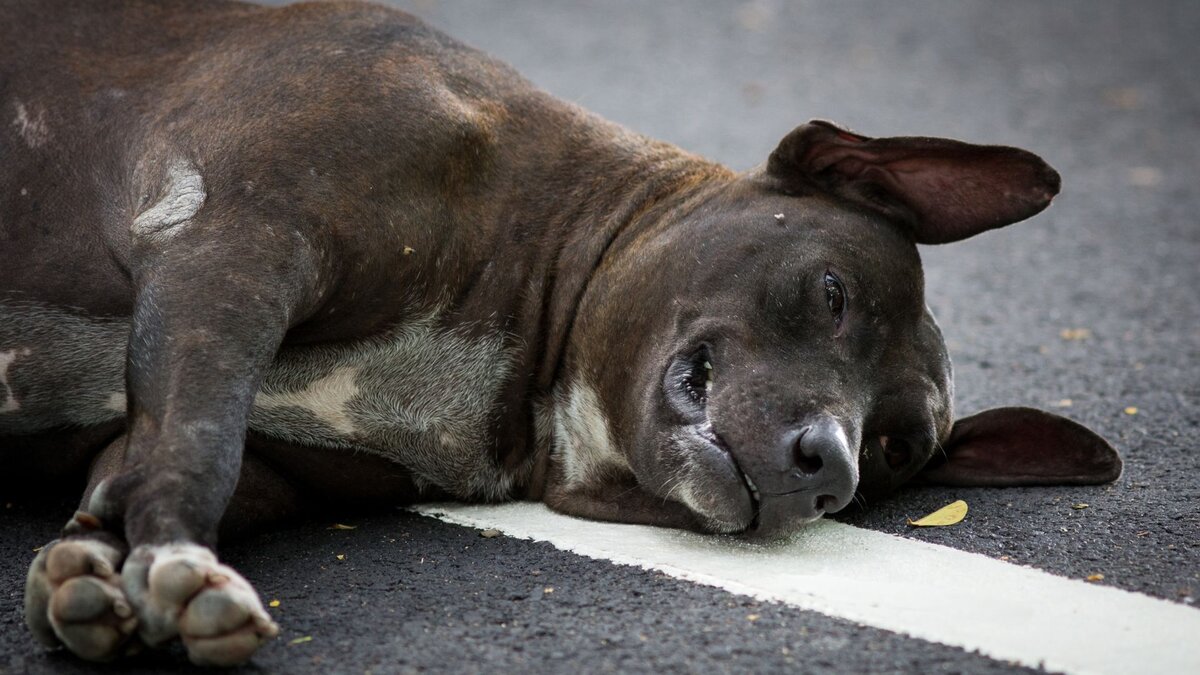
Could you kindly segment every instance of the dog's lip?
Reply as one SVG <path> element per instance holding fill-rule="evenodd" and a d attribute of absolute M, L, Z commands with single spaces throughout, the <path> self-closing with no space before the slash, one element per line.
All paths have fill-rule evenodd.
<path fill-rule="evenodd" d="M 763 514 L 769 500 L 778 506 L 789 497 L 807 492 L 810 488 L 802 488 L 781 492 L 772 492 L 760 490 L 749 474 L 743 470 L 730 447 L 720 435 L 714 430 L 710 421 L 706 421 L 700 428 L 699 436 L 715 450 L 727 459 L 741 480 L 746 493 L 750 500 L 751 518 L 740 530 L 727 532 L 754 541 L 764 537 L 770 538 L 778 535 L 773 526 L 768 527 L 765 520 L 779 519 L 780 514 L 776 513 L 773 519 Z M 788 522 L 783 531 L 791 531 L 796 527 L 808 524 L 820 519 L 826 513 L 822 511 L 812 516 L 798 519 L 794 515 L 784 517 Z"/>
<path fill-rule="evenodd" d="M 743 530 L 752 531 L 757 527 L 760 511 L 761 495 L 756 485 L 750 476 L 742 469 L 735 456 L 726 442 L 715 430 L 709 420 L 700 429 L 700 436 L 728 459 L 740 479 L 751 501 L 751 520 Z"/>

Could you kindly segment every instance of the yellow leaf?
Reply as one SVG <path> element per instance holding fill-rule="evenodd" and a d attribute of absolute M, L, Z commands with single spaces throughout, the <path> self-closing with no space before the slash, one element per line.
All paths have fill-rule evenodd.
<path fill-rule="evenodd" d="M 280 606 L 281 602 L 277 599 L 273 599 L 268 603 L 270 607 L 275 608 Z"/>
<path fill-rule="evenodd" d="M 289 642 L 289 644 L 294 645 L 313 641 L 313 636 L 304 636 L 300 637 L 294 639 Z"/>
<path fill-rule="evenodd" d="M 345 559 L 345 555 L 343 554 L 337 554 L 336 557 L 336 559 L 340 561 Z"/>
<path fill-rule="evenodd" d="M 912 526 L 929 527 L 951 526 L 960 522 L 965 518 L 968 511 L 968 504 L 962 500 L 958 500 L 918 520 L 907 519 L 908 524 Z"/>
<path fill-rule="evenodd" d="M 1095 582 L 1103 580 L 1105 578 L 1104 574 L 1096 573 L 1097 574 L 1092 574 L 1086 577 L 1086 580 L 1090 582 Z"/>
<path fill-rule="evenodd" d="M 351 530 L 356 529 L 357 526 L 353 525 L 348 525 L 340 523 L 336 523 L 326 529 L 343 530 Z"/>
<path fill-rule="evenodd" d="M 1130 415 L 1136 415 L 1139 411 L 1137 407 L 1131 406 L 1124 409 L 1125 414 Z"/>

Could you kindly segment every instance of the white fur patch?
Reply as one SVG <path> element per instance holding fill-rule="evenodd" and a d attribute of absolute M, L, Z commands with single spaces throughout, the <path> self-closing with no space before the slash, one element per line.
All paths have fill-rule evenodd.
<path fill-rule="evenodd" d="M 594 389 L 585 383 L 577 382 L 568 387 L 565 395 L 558 398 L 554 411 L 554 453 L 563 468 L 564 478 L 568 487 L 575 487 L 599 479 L 613 470 L 631 472 L 627 459 L 617 451 L 604 413 Z"/>
<path fill-rule="evenodd" d="M 191 162 L 182 158 L 177 158 L 169 164 L 165 178 L 166 184 L 162 198 L 136 217 L 131 228 L 135 235 L 161 240 L 165 240 L 178 234 L 180 226 L 193 218 L 203 205 L 207 197 L 202 176 Z"/>
<path fill-rule="evenodd" d="M 328 425 L 338 432 L 347 436 L 352 436 L 358 431 L 347 409 L 348 402 L 360 392 L 355 382 L 357 367 L 339 367 L 327 376 L 314 381 L 307 387 L 298 391 L 274 393 L 259 392 L 255 400 L 255 406 L 266 411 L 285 406 L 291 406 L 308 410 L 318 420 Z"/>
<path fill-rule="evenodd" d="M 108 410 L 119 413 L 123 415 L 127 413 L 127 398 L 124 391 L 112 392 L 106 399 L 103 407 Z"/>
<path fill-rule="evenodd" d="M 17 128 L 17 132 L 31 149 L 36 149 L 42 146 L 49 140 L 50 134 L 44 110 L 29 110 L 24 103 L 18 101 L 14 103 L 16 115 L 11 124 Z"/>
<path fill-rule="evenodd" d="M 9 383 L 8 374 L 9 366 L 20 356 L 29 356 L 32 352 L 28 347 L 20 350 L 13 349 L 0 353 L 0 384 L 5 390 L 5 400 L 0 406 L 0 414 L 16 412 L 21 408 L 20 403 Z"/>
<path fill-rule="evenodd" d="M 498 412 L 498 398 L 511 373 L 513 358 L 500 331 L 469 338 L 464 331 L 440 327 L 437 312 L 407 322 L 385 336 L 353 343 L 285 349 L 268 370 L 249 421 L 252 429 L 274 437 L 307 445 L 363 451 L 388 458 L 409 469 L 417 485 L 435 485 L 460 498 L 505 499 L 528 472 L 528 466 L 506 473 L 497 463 L 491 426 Z"/>

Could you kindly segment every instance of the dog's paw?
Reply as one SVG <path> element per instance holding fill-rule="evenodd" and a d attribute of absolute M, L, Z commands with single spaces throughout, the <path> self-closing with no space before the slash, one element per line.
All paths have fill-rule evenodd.
<path fill-rule="evenodd" d="M 64 540 L 56 540 L 44 546 L 32 563 L 27 578 L 25 597 L 25 616 L 27 624 L 39 642 L 51 647 L 61 644 L 79 657 L 93 661 L 107 661 L 136 650 L 140 646 L 132 637 L 137 626 L 137 619 L 122 589 L 118 573 L 124 552 L 111 544 L 96 538 L 71 538 Z"/>
<path fill-rule="evenodd" d="M 253 587 L 230 567 L 220 564 L 211 550 L 195 544 L 182 543 L 160 546 L 139 546 L 132 551 L 122 570 L 123 586 L 139 618 L 139 635 L 146 644 L 153 646 L 179 635 L 187 650 L 191 661 L 198 665 L 233 665 L 246 662 L 266 640 L 277 636 L 278 627 L 269 617 Z"/>

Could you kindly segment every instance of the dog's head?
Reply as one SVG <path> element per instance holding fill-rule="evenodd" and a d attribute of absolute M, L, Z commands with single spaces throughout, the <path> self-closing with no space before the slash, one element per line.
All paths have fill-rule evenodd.
<path fill-rule="evenodd" d="M 782 141 L 763 168 L 702 192 L 651 226 L 616 241 L 597 271 L 579 308 L 556 405 L 555 503 L 561 508 L 596 514 L 597 509 L 572 508 L 572 501 L 603 500 L 622 519 L 658 523 L 653 510 L 685 507 L 694 527 L 709 531 L 778 534 L 849 505 L 856 493 L 881 494 L 920 474 L 944 483 L 993 485 L 1107 481 L 1120 474 L 1120 459 L 1103 439 L 1070 420 L 1024 407 L 999 409 L 954 422 L 951 366 L 940 330 L 924 302 L 924 281 L 916 244 L 948 243 L 1028 218 L 1045 208 L 1059 189 L 1059 176 L 1039 158 L 1023 150 L 926 138 L 865 138 L 820 121 L 798 127 Z M 631 483 L 647 500 L 628 500 Z M 622 510 L 611 505 L 623 499 L 637 505 Z"/>

